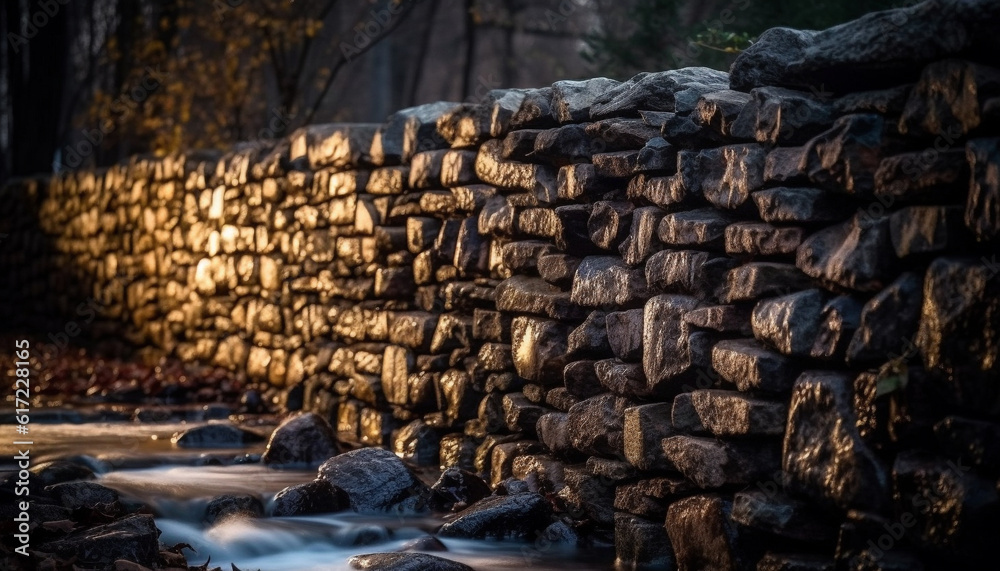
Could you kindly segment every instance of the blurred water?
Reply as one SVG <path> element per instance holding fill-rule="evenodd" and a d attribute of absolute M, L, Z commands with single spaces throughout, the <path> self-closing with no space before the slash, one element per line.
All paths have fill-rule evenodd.
<path fill-rule="evenodd" d="M 197 552 L 184 551 L 190 564 L 202 564 L 211 556 L 212 565 L 228 569 L 231 563 L 243 571 L 309 571 L 350 569 L 346 562 L 352 555 L 399 550 L 407 541 L 433 533 L 444 520 L 428 516 L 364 516 L 350 512 L 319 516 L 248 519 L 234 518 L 209 526 L 204 523 L 205 506 L 211 498 L 224 494 L 253 494 L 259 496 L 270 514 L 274 494 L 283 488 L 315 479 L 316 470 L 274 470 L 257 463 L 235 464 L 236 457 L 263 452 L 263 444 L 238 449 L 190 450 L 177 448 L 169 439 L 175 432 L 206 423 L 200 422 L 139 423 L 127 422 L 99 422 L 82 424 L 35 424 L 31 426 L 33 464 L 49 459 L 72 457 L 91 466 L 99 475 L 98 482 L 119 491 L 125 499 L 148 506 L 154 512 L 164 546 L 187 542 Z M 567 569 L 592 570 L 612 568 L 613 554 L 607 550 L 558 548 L 510 542 L 441 539 L 449 550 L 432 554 L 460 561 L 478 570 L 522 570 L 527 567 L 544 571 Z M 15 450 L 10 438 L 0 445 L 0 472 Z M 13 434 L 11 425 L 0 425 L 5 434 Z"/>

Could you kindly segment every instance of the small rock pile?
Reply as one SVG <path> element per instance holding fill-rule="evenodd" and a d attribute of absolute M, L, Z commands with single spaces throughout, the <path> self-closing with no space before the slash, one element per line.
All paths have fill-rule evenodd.
<path fill-rule="evenodd" d="M 7 295 L 24 321 L 59 324 L 89 295 L 104 304 L 88 335 L 123 335 L 184 359 L 216 364 L 301 395 L 302 408 L 330 420 L 337 439 L 386 448 L 417 465 L 453 467 L 484 475 L 494 488 L 525 486 L 596 528 L 614 529 L 620 565 L 682 569 L 911 569 L 985 565 L 1000 523 L 1000 265 L 996 258 L 1000 223 L 1000 3 L 948 0 L 879 12 L 821 32 L 771 29 L 736 59 L 730 73 L 694 68 L 640 74 L 624 82 L 601 78 L 490 92 L 480 104 L 436 103 L 399 111 L 381 124 L 316 124 L 276 143 L 254 143 L 225 154 L 196 152 L 163 158 L 138 157 L 114 168 L 15 182 L 3 192 L 4 211 L 22 213 L 0 258 Z M 410 488 L 390 500 L 414 508 L 428 498 Z M 541 496 L 514 496 L 520 510 L 542 510 Z M 477 517 L 445 528 L 482 536 Z M 381 494 L 344 489 L 352 502 L 381 501 Z M 338 475 L 341 455 L 320 471 Z"/>

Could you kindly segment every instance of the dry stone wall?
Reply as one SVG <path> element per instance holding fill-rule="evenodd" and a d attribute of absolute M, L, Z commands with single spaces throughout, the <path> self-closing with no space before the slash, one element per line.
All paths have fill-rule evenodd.
<path fill-rule="evenodd" d="M 288 407 L 318 411 L 332 420 L 342 439 L 389 449 L 418 465 L 457 466 L 484 474 L 496 486 L 513 476 L 546 493 L 586 528 L 613 530 L 619 562 L 625 568 L 734 569 L 931 569 L 947 563 L 970 569 L 985 561 L 1000 525 L 1000 266 L 996 258 L 1000 220 L 1000 7 L 990 2 L 932 2 L 869 16 L 819 33 L 774 28 L 738 58 L 730 73 L 694 68 L 640 74 L 629 80 L 560 81 L 546 88 L 497 90 L 477 104 L 434 103 L 400 111 L 381 123 L 308 126 L 282 141 L 248 144 L 226 154 L 199 151 L 161 158 L 138 157 L 112 168 L 11 183 L 2 196 L 11 223 L 2 258 L 9 313 L 29 323 L 64 323 L 88 297 L 98 301 L 102 317 L 82 332 L 90 339 L 119 335 L 183 359 L 213 363 L 282 389 Z"/>

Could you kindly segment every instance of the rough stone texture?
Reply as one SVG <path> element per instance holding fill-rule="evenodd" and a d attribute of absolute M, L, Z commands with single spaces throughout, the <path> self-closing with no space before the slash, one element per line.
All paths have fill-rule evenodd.
<path fill-rule="evenodd" d="M 750 391 L 785 392 L 791 389 L 799 373 L 794 363 L 782 354 L 772 351 L 755 340 L 747 339 L 721 341 L 712 348 L 712 368 L 726 380 L 736 385 L 740 391 Z"/>
<path fill-rule="evenodd" d="M 614 520 L 616 556 L 616 567 L 628 569 L 668 569 L 674 567 L 674 559 L 673 550 L 661 523 L 652 521 L 626 513 L 616 512 Z"/>
<path fill-rule="evenodd" d="M 777 443 L 748 441 L 742 442 L 690 436 L 674 436 L 663 440 L 663 448 L 667 458 L 687 479 L 703 489 L 714 489 L 729 484 L 746 485 L 774 473 L 779 467 L 781 459 L 781 452 Z"/>
<path fill-rule="evenodd" d="M 716 495 L 698 495 L 673 503 L 667 513 L 666 526 L 670 530 L 670 538 L 679 571 L 694 571 L 700 569 L 743 569 L 748 563 L 742 560 L 746 555 L 741 552 L 741 540 L 739 527 L 731 520 L 732 501 Z"/>
<path fill-rule="evenodd" d="M 350 508 L 349 499 L 344 491 L 331 485 L 327 480 L 318 479 L 310 482 L 285 488 L 275 495 L 272 515 L 276 517 L 317 514 L 341 511 Z"/>
<path fill-rule="evenodd" d="M 430 489 L 413 475 L 409 468 L 392 452 L 376 448 L 364 448 L 345 453 L 328 460 L 319 467 L 319 477 L 344 491 L 349 498 L 351 507 L 356 511 L 364 513 L 381 513 L 385 512 L 406 513 L 425 510 L 430 496 Z"/>
<path fill-rule="evenodd" d="M 315 413 L 307 412 L 292 417 L 284 421 L 272 434 L 261 460 L 263 464 L 281 466 L 317 466 L 329 458 L 338 454 L 340 449 L 335 432 L 327 421 Z"/>
<path fill-rule="evenodd" d="M 377 553 L 352 556 L 348 561 L 352 568 L 362 570 L 397 571 L 473 571 L 472 567 L 459 562 L 428 554 L 403 552 L 405 553 Z"/>
<path fill-rule="evenodd" d="M 860 212 L 845 223 L 822 230 L 809 237 L 798 247 L 795 264 L 808 275 L 852 290 L 872 292 L 883 288 L 893 276 L 898 263 L 891 242 L 889 218 L 872 218 Z"/>
<path fill-rule="evenodd" d="M 692 403 L 699 417 L 701 423 L 709 432 L 719 437 L 780 435 L 784 432 L 787 407 L 783 402 L 750 397 L 737 391 L 711 390 L 696 390 L 691 395 Z"/>
<path fill-rule="evenodd" d="M 532 492 L 525 492 L 506 496 L 492 496 L 477 502 L 440 528 L 439 534 L 445 537 L 511 539 L 529 539 L 548 525 L 551 512 L 551 504 L 542 496 Z"/>

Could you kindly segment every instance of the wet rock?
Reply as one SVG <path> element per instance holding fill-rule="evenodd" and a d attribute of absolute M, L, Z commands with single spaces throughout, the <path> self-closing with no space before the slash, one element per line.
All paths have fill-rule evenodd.
<path fill-rule="evenodd" d="M 709 438 L 689 436 L 673 436 L 664 440 L 662 445 L 667 459 L 688 479 L 700 487 L 706 489 L 717 488 L 728 484 L 745 485 L 766 477 L 777 470 L 781 461 L 781 448 L 774 443 L 763 441 L 722 441 L 715 438 Z"/>
<path fill-rule="evenodd" d="M 739 529 L 731 519 L 732 502 L 717 495 L 698 495 L 681 500 L 671 505 L 667 513 L 666 524 L 675 555 L 678 571 L 693 571 L 697 569 L 743 569 L 748 564 L 744 559 L 751 559 L 745 549 L 751 546 L 740 537 Z"/>
<path fill-rule="evenodd" d="M 183 448 L 212 448 L 243 447 L 253 443 L 262 442 L 265 438 L 258 433 L 228 424 L 208 424 L 208 425 L 192 428 L 175 434 L 171 441 L 176 445 Z"/>
<path fill-rule="evenodd" d="M 481 500 L 462 512 L 454 519 L 444 524 L 439 531 L 440 535 L 446 537 L 512 539 L 528 540 L 549 525 L 552 511 L 549 503 L 542 495 L 531 492 L 527 492 L 504 496 L 493 496 Z"/>
<path fill-rule="evenodd" d="M 278 492 L 274 499 L 272 516 L 277 517 L 282 517 L 337 512 L 350 508 L 349 499 L 344 491 L 333 486 L 326 480 L 318 479 L 311 482 L 287 487 Z"/>
<path fill-rule="evenodd" d="M 431 487 L 431 509 L 438 511 L 458 511 L 472 505 L 491 494 L 488 484 L 475 474 L 455 467 L 451 467 L 444 471 L 436 482 Z"/>
<path fill-rule="evenodd" d="M 632 569 L 673 569 L 675 563 L 672 549 L 669 538 L 661 523 L 652 521 L 631 514 L 616 512 L 614 520 L 616 556 L 615 568 Z"/>
<path fill-rule="evenodd" d="M 855 415 L 852 405 L 852 379 L 847 374 L 821 371 L 806 371 L 798 378 L 793 389 L 784 443 L 783 470 L 787 472 L 795 489 L 844 509 L 855 508 L 877 511 L 883 510 L 888 494 L 888 476 L 880 461 L 862 440 L 856 428 Z"/>
<path fill-rule="evenodd" d="M 922 303 L 922 291 L 923 281 L 919 275 L 907 271 L 865 304 L 860 316 L 860 322 L 847 350 L 847 359 L 850 364 L 865 363 L 877 363 L 886 361 L 890 354 L 898 353 L 903 346 L 912 339 L 917 330 Z"/>
<path fill-rule="evenodd" d="M 623 437 L 625 457 L 631 465 L 641 470 L 650 470 L 667 469 L 671 467 L 663 453 L 662 440 L 675 434 L 671 421 L 672 404 L 668 403 L 655 403 L 627 408 L 624 412 Z"/>
<path fill-rule="evenodd" d="M 748 339 L 719 341 L 712 349 L 712 368 L 726 380 L 735 384 L 740 391 L 752 391 L 756 390 L 779 393 L 790 391 L 799 373 L 798 369 L 790 359 L 767 348 L 756 340 Z"/>
<path fill-rule="evenodd" d="M 1000 235 L 1000 178 L 997 174 L 997 166 L 1000 162 L 1000 137 L 990 139 L 973 139 L 966 144 L 966 154 L 972 177 L 968 197 L 966 203 L 964 220 L 966 225 L 979 240 L 990 240 Z"/>
<path fill-rule="evenodd" d="M 93 482 L 80 481 L 59 483 L 46 487 L 45 491 L 53 497 L 59 504 L 70 510 L 82 510 L 94 511 L 113 516 L 121 515 L 126 511 L 117 491 Z"/>
<path fill-rule="evenodd" d="M 585 454 L 624 458 L 623 432 L 625 409 L 632 404 L 626 399 L 609 394 L 605 394 L 586 399 L 571 407 L 568 413 L 567 427 L 573 447 Z"/>
<path fill-rule="evenodd" d="M 784 296 L 763 300 L 755 306 L 752 317 L 752 326 L 756 338 L 769 344 L 784 354 L 794 356 L 806 356 L 810 353 L 818 331 L 822 312 L 828 296 L 823 290 L 811 289 Z"/>
<path fill-rule="evenodd" d="M 76 481 L 91 480 L 95 478 L 95 472 L 87 467 L 78 463 L 64 460 L 55 460 L 36 464 L 31 468 L 32 482 L 44 488 L 52 485 Z"/>
<path fill-rule="evenodd" d="M 223 495 L 212 499 L 206 506 L 205 521 L 207 525 L 211 526 L 224 520 L 232 518 L 258 518 L 263 516 L 263 505 L 259 497 L 248 495 Z"/>
<path fill-rule="evenodd" d="M 333 428 L 325 419 L 314 413 L 307 412 L 295 415 L 287 419 L 272 433 L 262 458 L 262 464 L 280 467 L 307 466 L 316 466 L 341 451 Z"/>
<path fill-rule="evenodd" d="M 397 550 L 401 552 L 408 551 L 448 551 L 447 547 L 438 538 L 428 535 L 407 542 Z"/>
<path fill-rule="evenodd" d="M 811 188 L 778 187 L 754 192 L 752 196 L 762 219 L 769 223 L 812 223 L 841 221 L 850 214 L 849 204 L 844 201 L 843 197 L 822 189 Z"/>
<path fill-rule="evenodd" d="M 351 507 L 356 511 L 364 513 L 394 512 L 399 513 L 419 512 L 426 509 L 431 490 L 413 475 L 409 468 L 393 453 L 382 449 L 364 448 L 342 454 L 326 461 L 319 469 L 319 477 L 344 490 L 350 499 Z"/>
<path fill-rule="evenodd" d="M 833 543 L 838 528 L 823 519 L 821 512 L 805 502 L 791 498 L 783 494 L 769 494 L 762 490 L 749 490 L 735 494 L 731 514 L 732 520 L 740 525 L 762 531 L 769 534 L 793 540 L 815 543 Z"/>
<path fill-rule="evenodd" d="M 609 304 L 621 306 L 629 304 L 646 297 L 646 283 L 643 268 L 631 268 L 624 264 L 619 258 L 611 256 L 588 256 L 582 261 L 575 274 L 571 294 L 571 302 L 587 307 L 594 307 Z"/>
<path fill-rule="evenodd" d="M 455 561 L 423 553 L 406 553 L 377 553 L 352 556 L 348 561 L 353 569 L 387 571 L 473 571 L 472 567 Z"/>
<path fill-rule="evenodd" d="M 871 218 L 861 212 L 845 223 L 822 230 L 812 235 L 801 244 L 796 254 L 796 266 L 808 275 L 852 290 L 873 292 L 882 289 L 894 277 L 897 264 L 897 259 L 891 245 L 889 218 Z"/>
<path fill-rule="evenodd" d="M 702 425 L 715 436 L 723 437 L 781 435 L 784 431 L 787 407 L 783 402 L 752 397 L 741 392 L 709 389 L 691 392 L 691 399 Z"/>
<path fill-rule="evenodd" d="M 60 539 L 41 544 L 38 551 L 55 554 L 63 558 L 75 558 L 77 565 L 93 568 L 108 568 L 117 560 L 127 560 L 150 568 L 157 567 L 160 531 L 155 526 L 153 515 L 134 514 L 107 524 L 74 532 Z"/>

